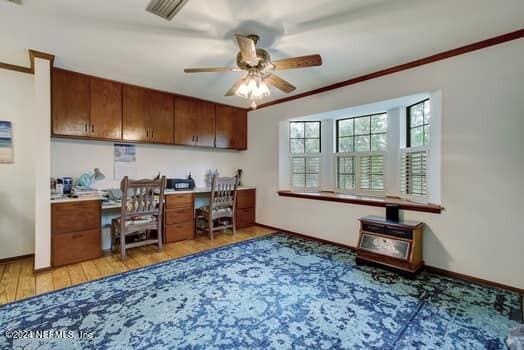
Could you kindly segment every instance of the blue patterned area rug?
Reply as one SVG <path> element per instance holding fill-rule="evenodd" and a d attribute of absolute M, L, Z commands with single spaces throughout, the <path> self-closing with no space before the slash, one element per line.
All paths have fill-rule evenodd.
<path fill-rule="evenodd" d="M 502 290 L 487 288 L 422 272 L 415 280 L 406 279 L 394 273 L 371 267 L 355 265 L 353 254 L 341 248 L 280 234 L 276 234 L 205 252 L 80 285 L 0 307 L 0 349 L 11 349 L 311 349 L 503 349 L 509 328 L 518 323 L 509 319 L 510 310 L 520 307 L 519 295 Z M 13 340 L 14 335 L 26 338 Z"/>

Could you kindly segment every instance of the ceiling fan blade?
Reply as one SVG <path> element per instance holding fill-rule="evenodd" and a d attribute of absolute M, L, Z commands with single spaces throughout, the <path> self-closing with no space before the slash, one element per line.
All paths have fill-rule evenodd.
<path fill-rule="evenodd" d="M 264 82 L 269 84 L 273 86 L 286 93 L 288 93 L 293 92 L 296 88 L 296 87 L 287 81 L 279 77 L 274 74 L 273 74 L 264 80 Z"/>
<path fill-rule="evenodd" d="M 239 68 L 227 67 L 207 67 L 205 68 L 188 68 L 184 69 L 185 74 L 186 73 L 192 73 L 211 72 L 234 72 L 243 71 Z"/>
<path fill-rule="evenodd" d="M 293 69 L 310 67 L 322 65 L 322 59 L 320 55 L 316 54 L 314 55 L 302 56 L 298 57 L 283 59 L 271 62 L 275 65 L 277 70 Z"/>
<path fill-rule="evenodd" d="M 226 93 L 224 96 L 231 96 L 235 95 L 235 93 L 242 83 L 243 82 L 243 78 L 238 80 L 237 80 L 233 85 Z"/>
<path fill-rule="evenodd" d="M 239 47 L 242 55 L 243 61 L 253 66 L 258 64 L 259 60 L 256 54 L 256 50 L 255 43 L 252 39 L 238 34 L 235 34 L 237 41 Z"/>

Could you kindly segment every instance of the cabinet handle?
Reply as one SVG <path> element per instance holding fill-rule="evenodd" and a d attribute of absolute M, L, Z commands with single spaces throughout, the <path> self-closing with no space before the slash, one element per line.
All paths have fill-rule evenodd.
<path fill-rule="evenodd" d="M 192 142 L 195 142 L 195 136 L 192 136 Z"/>
<path fill-rule="evenodd" d="M 85 131 L 87 134 L 88 130 L 88 126 L 86 122 L 85 124 Z"/>
<path fill-rule="evenodd" d="M 146 129 L 146 137 L 149 138 L 149 129 Z"/>
<path fill-rule="evenodd" d="M 151 139 L 154 139 L 154 132 L 151 128 Z"/>
<path fill-rule="evenodd" d="M 198 144 L 199 138 L 199 136 L 196 136 L 196 141 Z"/>
<path fill-rule="evenodd" d="M 91 132 L 94 133 L 95 129 L 94 124 L 91 124 Z"/>

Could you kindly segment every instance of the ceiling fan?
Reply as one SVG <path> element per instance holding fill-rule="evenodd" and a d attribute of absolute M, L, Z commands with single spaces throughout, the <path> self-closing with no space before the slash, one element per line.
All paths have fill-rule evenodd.
<path fill-rule="evenodd" d="M 268 52 L 261 48 L 256 48 L 256 45 L 259 40 L 259 36 L 254 34 L 245 36 L 237 34 L 235 36 L 240 50 L 236 57 L 236 61 L 237 67 L 218 67 L 196 68 L 188 68 L 184 69 L 184 73 L 218 72 L 220 73 L 246 71 L 247 75 L 235 82 L 231 88 L 225 94 L 225 96 L 231 96 L 235 95 L 252 100 L 251 108 L 256 108 L 256 101 L 271 95 L 267 85 L 268 84 L 286 93 L 291 93 L 297 88 L 287 81 L 274 74 L 275 71 L 281 70 L 312 67 L 322 65 L 322 61 L 321 56 L 317 54 L 290 58 L 272 61 Z"/>

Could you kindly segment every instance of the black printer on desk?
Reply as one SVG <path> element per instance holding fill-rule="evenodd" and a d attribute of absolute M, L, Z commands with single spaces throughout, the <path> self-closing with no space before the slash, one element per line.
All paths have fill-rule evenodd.
<path fill-rule="evenodd" d="M 177 191 L 182 191 L 191 190 L 195 188 L 195 183 L 193 179 L 190 174 L 187 179 L 177 179 L 175 178 L 167 179 L 166 186 L 167 189 L 171 189 Z"/>

